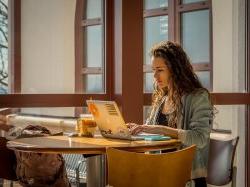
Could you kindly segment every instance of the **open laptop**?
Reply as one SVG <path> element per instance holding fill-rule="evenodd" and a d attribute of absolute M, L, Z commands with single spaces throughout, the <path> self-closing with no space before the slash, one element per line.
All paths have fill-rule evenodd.
<path fill-rule="evenodd" d="M 102 135 L 103 136 L 109 138 L 125 139 L 130 140 L 165 140 L 170 139 L 170 137 L 161 135 L 154 135 L 150 134 L 136 135 L 137 136 L 132 135 L 127 127 L 119 109 L 117 105 L 114 101 L 108 101 L 90 100 L 86 100 L 89 110 L 93 116 L 96 123 L 99 128 Z"/>

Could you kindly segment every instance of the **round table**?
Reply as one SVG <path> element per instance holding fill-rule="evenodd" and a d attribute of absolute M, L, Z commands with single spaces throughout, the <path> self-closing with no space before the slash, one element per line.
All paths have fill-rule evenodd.
<path fill-rule="evenodd" d="M 107 148 L 110 147 L 140 152 L 150 151 L 154 150 L 175 148 L 180 146 L 181 141 L 174 139 L 162 141 L 146 141 L 142 140 L 138 141 L 134 141 L 115 139 L 110 139 L 104 138 L 100 135 L 93 138 L 83 137 L 54 136 L 38 137 L 24 138 L 12 140 L 7 143 L 8 148 L 18 151 L 34 152 L 38 153 L 63 153 L 86 154 L 105 154 Z"/>
<path fill-rule="evenodd" d="M 117 148 L 129 151 L 143 152 L 164 149 L 169 149 L 178 148 L 182 143 L 178 140 L 174 139 L 162 141 L 146 141 L 142 140 L 138 141 L 134 141 L 115 139 L 110 139 L 104 138 L 100 135 L 92 138 L 84 137 L 53 136 L 39 137 L 23 138 L 10 141 L 7 144 L 8 148 L 12 149 L 16 151 L 32 152 L 37 153 L 61 153 L 79 154 L 83 154 L 87 159 L 87 187 L 104 187 L 106 184 L 106 161 L 105 157 L 106 149 L 110 147 Z M 90 156 L 92 155 L 100 155 L 98 156 Z"/>

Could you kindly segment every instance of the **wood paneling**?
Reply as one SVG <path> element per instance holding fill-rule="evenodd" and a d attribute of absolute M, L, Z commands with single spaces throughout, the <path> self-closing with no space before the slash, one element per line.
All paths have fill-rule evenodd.
<path fill-rule="evenodd" d="M 203 2 L 194 3 L 184 4 L 180 4 L 177 8 L 178 11 L 181 12 L 195 11 L 196 10 L 209 9 L 210 7 L 210 3 L 209 1 L 205 1 Z"/>
<path fill-rule="evenodd" d="M 80 107 L 86 105 L 85 100 L 89 99 L 106 100 L 110 100 L 109 96 L 104 96 L 101 94 L 10 94 L 6 95 L 0 95 L 0 108 L 7 108 L 14 107 L 12 108 L 24 107 Z M 213 99 L 214 105 L 250 105 L 250 93 L 211 93 Z M 119 103 L 125 104 L 125 102 L 132 101 L 131 105 L 135 108 L 135 112 L 139 110 L 137 106 L 132 93 L 128 91 L 129 96 L 130 100 L 128 101 L 126 99 L 123 95 L 116 94 L 112 99 L 115 100 Z M 151 94 L 144 94 L 144 101 L 145 105 L 151 105 Z M 136 115 L 140 115 L 137 112 Z"/>
<path fill-rule="evenodd" d="M 77 0 L 76 3 L 75 22 L 75 93 L 81 93 L 83 89 L 83 86 L 82 73 L 83 55 L 83 39 L 82 28 L 81 23 L 83 14 L 84 4 L 86 7 L 86 2 L 85 4 L 83 0 Z"/>
<path fill-rule="evenodd" d="M 10 71 L 9 75 L 10 91 L 12 93 L 20 93 L 21 91 L 21 1 L 17 1 L 11 0 L 9 2 L 9 6 L 10 6 L 9 10 L 10 32 L 9 43 L 10 51 L 9 55 L 10 63 Z"/>
<path fill-rule="evenodd" d="M 81 22 L 81 26 L 90 26 L 99 25 L 103 23 L 103 22 L 101 18 L 92 18 L 94 19 L 82 20 Z"/>
<path fill-rule="evenodd" d="M 124 117 L 126 121 L 133 121 L 138 123 L 142 123 L 143 119 L 143 53 L 143 18 L 142 14 L 143 10 L 143 0 L 132 1 L 116 0 L 115 3 L 115 7 L 114 34 L 115 38 L 114 39 L 116 43 L 115 48 L 115 64 L 116 68 L 115 77 L 115 82 L 116 91 L 115 95 L 120 95 L 122 103 L 122 110 Z"/>
<path fill-rule="evenodd" d="M 154 9 L 146 10 L 143 11 L 143 15 L 144 19 L 146 17 L 161 16 L 169 14 L 168 13 L 168 8 L 166 7 L 162 7 L 164 8 L 158 8 Z"/>
<path fill-rule="evenodd" d="M 106 9 L 105 16 L 106 22 L 105 29 L 106 27 L 105 34 L 105 41 L 106 45 L 105 56 L 105 66 L 104 66 L 106 74 L 105 84 L 106 86 L 106 90 L 105 90 L 108 97 L 111 101 L 111 99 L 114 93 L 114 87 L 113 89 L 114 81 L 114 10 L 114 5 L 113 0 L 106 0 L 105 9 Z"/>
<path fill-rule="evenodd" d="M 207 62 L 208 63 L 193 63 L 192 65 L 194 69 L 194 71 L 211 71 L 212 69 L 211 68 L 211 64 Z"/>
<path fill-rule="evenodd" d="M 82 74 L 100 74 L 104 73 L 103 70 L 103 68 L 99 67 L 90 67 L 86 68 L 82 68 Z"/>
<path fill-rule="evenodd" d="M 250 103 L 250 93 L 211 93 L 212 98 L 213 100 L 213 104 L 216 105 L 249 105 Z M 144 104 L 147 105 L 151 105 L 151 102 L 152 98 L 151 94 L 144 94 Z"/>
<path fill-rule="evenodd" d="M 9 94 L 7 95 L 0 95 L 0 108 L 2 108 L 11 107 L 16 108 L 21 107 L 19 108 L 28 107 L 80 107 L 86 104 L 85 100 L 89 99 L 106 100 L 110 99 L 106 96 L 101 95 L 103 94 Z"/>
<path fill-rule="evenodd" d="M 211 69 L 211 64 L 207 62 L 208 63 L 198 63 L 192 64 L 192 65 L 194 69 L 194 71 L 210 71 Z M 146 73 L 150 73 L 154 72 L 152 70 L 152 66 L 148 64 L 147 65 L 143 65 L 143 72 Z"/>
<path fill-rule="evenodd" d="M 245 62 L 246 68 L 246 89 L 249 94 L 250 92 L 250 2 L 247 0 L 246 1 L 246 24 L 246 64 Z M 246 130 L 245 145 L 246 143 L 245 150 L 246 148 L 245 155 L 245 163 L 246 161 L 245 174 L 246 178 L 245 179 L 245 185 L 246 187 L 250 186 L 250 147 L 249 149 L 250 143 L 250 105 L 248 102 L 248 106 L 246 108 Z"/>
<path fill-rule="evenodd" d="M 168 13 L 169 18 L 168 21 L 168 31 L 169 35 L 168 37 L 170 41 L 177 41 L 177 34 L 176 30 L 177 28 L 177 24 L 176 20 L 177 22 L 176 11 L 177 1 L 175 0 L 169 0 L 168 3 L 169 8 Z"/>

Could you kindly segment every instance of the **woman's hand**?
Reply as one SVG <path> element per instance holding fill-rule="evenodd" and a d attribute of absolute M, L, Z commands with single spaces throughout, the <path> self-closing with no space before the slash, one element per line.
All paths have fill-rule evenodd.
<path fill-rule="evenodd" d="M 6 124 L 6 120 L 7 122 L 6 116 L 2 115 L 0 115 L 0 124 Z"/>
<path fill-rule="evenodd" d="M 138 126 L 138 124 L 134 123 L 127 123 L 126 126 L 130 129 L 134 127 L 134 126 Z"/>
<path fill-rule="evenodd" d="M 143 132 L 143 126 L 145 125 L 141 125 L 134 123 L 128 123 L 126 124 L 128 128 L 132 135 L 139 134 L 137 133 Z"/>
<path fill-rule="evenodd" d="M 13 127 L 12 125 L 8 125 L 7 123 L 7 119 L 5 115 L 0 115 L 0 130 L 6 131 L 10 131 L 8 130 Z"/>
<path fill-rule="evenodd" d="M 128 123 L 130 124 L 125 124 L 128 126 L 129 130 L 133 136 L 142 132 L 143 132 L 155 134 L 159 134 L 169 136 L 173 138 L 178 138 L 178 130 L 173 128 L 160 125 L 140 125 L 133 123 Z"/>
<path fill-rule="evenodd" d="M 138 134 L 142 132 L 151 133 L 157 133 L 153 130 L 156 129 L 151 125 L 143 125 L 133 124 L 129 126 L 129 129 L 132 135 L 134 135 Z"/>

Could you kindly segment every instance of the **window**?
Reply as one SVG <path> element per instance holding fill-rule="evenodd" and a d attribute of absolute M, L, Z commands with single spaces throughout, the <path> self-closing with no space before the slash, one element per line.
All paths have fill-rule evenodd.
<path fill-rule="evenodd" d="M 111 12 L 106 11 L 109 7 L 109 1 L 103 0 L 77 0 L 76 8 L 75 27 L 75 49 L 76 53 L 75 66 L 75 93 L 81 93 L 85 95 L 85 99 L 93 98 L 104 99 L 110 98 L 111 90 L 111 80 L 110 75 L 111 69 L 110 65 L 111 63 L 111 57 L 109 54 L 111 42 L 110 43 L 109 38 L 111 29 L 112 28 L 108 27 L 112 19 L 106 20 L 106 18 Z M 83 110 L 79 110 L 80 112 Z"/>
<path fill-rule="evenodd" d="M 183 0 L 183 4 L 179 5 L 178 12 L 180 20 L 179 31 L 180 29 L 180 41 L 183 47 L 191 59 L 194 69 L 203 86 L 212 91 L 212 73 L 211 69 L 212 65 L 211 59 L 212 59 L 211 55 L 212 47 L 211 43 L 212 39 L 211 37 L 210 14 L 211 11 L 209 1 L 187 0 Z"/>
<path fill-rule="evenodd" d="M 144 66 L 143 70 L 144 74 L 144 91 L 145 93 L 149 93 L 153 91 L 152 83 L 153 81 L 153 76 L 150 63 L 150 59 L 148 53 L 152 45 L 164 40 L 168 40 L 168 12 L 167 8 L 168 4 L 168 1 L 164 0 L 160 0 L 156 1 L 145 0 L 144 3 L 144 56 Z"/>
<path fill-rule="evenodd" d="M 20 1 L 8 0 L 0 0 L 0 94 L 15 93 L 19 93 L 21 89 L 21 65 L 20 67 L 21 61 L 21 52 L 20 45 L 21 47 L 20 38 L 21 33 L 20 30 L 20 19 L 21 21 L 20 14 L 21 14 L 20 7 Z M 8 52 L 11 51 L 11 53 Z"/>
<path fill-rule="evenodd" d="M 82 9 L 82 13 L 80 19 L 80 24 L 79 22 L 81 28 L 79 32 L 80 36 L 78 36 L 82 44 L 81 48 L 76 48 L 80 54 L 79 55 L 79 60 L 76 61 L 78 67 L 76 70 L 78 73 L 77 78 L 78 82 L 76 85 L 76 90 L 79 92 L 91 94 L 98 93 L 105 93 L 105 79 L 104 74 L 105 76 L 104 49 L 105 49 L 104 44 L 105 43 L 104 38 L 104 20 L 105 22 L 103 3 L 105 1 L 99 0 L 87 0 L 85 1 L 80 1 L 78 2 Z"/>
<path fill-rule="evenodd" d="M 212 72 L 211 39 L 211 31 L 210 20 L 211 18 L 210 1 L 192 0 L 184 0 L 180 1 L 170 0 L 160 0 L 156 1 L 144 0 L 144 10 L 143 14 L 144 20 L 144 65 L 143 69 L 144 75 L 144 121 L 148 113 L 148 107 L 151 103 L 151 95 L 148 93 L 152 93 L 153 89 L 152 85 L 153 81 L 153 76 L 148 53 L 152 45 L 163 40 L 169 40 L 179 42 L 183 47 L 191 59 L 191 62 L 197 75 L 204 87 L 205 87 L 212 91 Z"/>
<path fill-rule="evenodd" d="M 8 0 L 0 0 L 0 42 L 0 94 L 7 94 L 9 89 L 8 79 L 9 75 L 8 66 L 9 66 L 8 61 Z"/>

